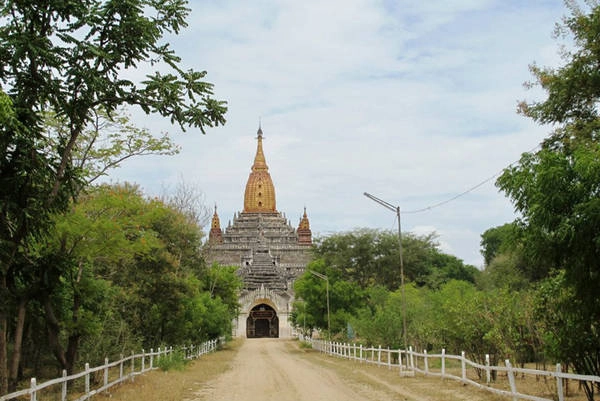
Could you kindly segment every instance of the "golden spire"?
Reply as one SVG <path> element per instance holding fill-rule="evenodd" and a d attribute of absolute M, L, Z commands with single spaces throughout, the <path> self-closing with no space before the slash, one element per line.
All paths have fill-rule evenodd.
<path fill-rule="evenodd" d="M 297 231 L 298 237 L 298 244 L 311 245 L 312 243 L 312 235 L 309 222 L 306 211 L 306 207 L 304 207 L 304 212 L 303 216 L 300 221 Z"/>
<path fill-rule="evenodd" d="M 268 166 L 267 166 L 264 154 L 263 149 L 262 143 L 263 135 L 260 125 L 257 134 L 257 141 L 258 139 L 257 149 L 255 157 L 253 166 L 252 167 L 252 171 L 268 171 Z"/>
<path fill-rule="evenodd" d="M 256 153 L 249 177 L 246 186 L 244 198 L 244 212 L 257 213 L 276 213 L 275 189 L 268 170 L 262 146 L 263 134 L 260 124 L 257 134 L 257 140 L 258 140 Z"/>
<path fill-rule="evenodd" d="M 217 206 L 215 203 L 214 213 L 212 219 L 211 225 L 211 229 L 209 233 L 209 242 L 213 243 L 216 242 L 222 242 L 222 231 L 220 227 L 220 221 L 217 212 Z"/>

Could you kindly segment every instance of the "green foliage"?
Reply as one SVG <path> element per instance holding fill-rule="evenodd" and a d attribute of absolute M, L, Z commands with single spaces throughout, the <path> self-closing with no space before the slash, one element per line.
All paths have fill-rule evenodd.
<path fill-rule="evenodd" d="M 158 200 L 145 198 L 137 187 L 124 184 L 115 186 L 100 186 L 92 189 L 80 198 L 68 214 L 55 216 L 54 230 L 39 243 L 39 262 L 48 265 L 46 271 L 53 272 L 47 286 L 36 297 L 45 308 L 45 317 L 49 325 L 49 347 L 57 357 L 60 365 L 69 370 L 76 364 L 79 352 L 86 362 L 99 363 L 107 356 L 115 358 L 134 349 L 155 347 L 160 344 L 199 343 L 231 332 L 231 321 L 237 313 L 237 290 L 241 284 L 231 268 L 206 268 L 200 255 L 201 233 L 196 221 Z"/>
<path fill-rule="evenodd" d="M 181 350 L 176 350 L 171 353 L 167 356 L 161 356 L 156 362 L 156 366 L 163 371 L 167 371 L 172 370 L 180 371 L 184 370 L 189 362 L 189 360 L 185 358 L 184 352 Z"/>
<path fill-rule="evenodd" d="M 481 236 L 481 253 L 484 258 L 485 266 L 488 266 L 497 255 L 510 251 L 515 248 L 516 232 L 517 226 L 513 223 L 507 223 L 501 226 L 491 228 L 485 231 Z"/>
<path fill-rule="evenodd" d="M 326 330 L 328 326 L 327 295 L 327 282 L 311 273 L 313 271 L 324 275 L 328 278 L 329 286 L 329 315 L 332 333 L 344 332 L 350 315 L 357 310 L 363 299 L 362 291 L 357 284 L 342 279 L 339 271 L 328 269 L 323 260 L 317 259 L 307 265 L 305 273 L 296 279 L 294 286 L 296 297 L 299 301 L 294 304 L 294 312 L 292 316 L 292 321 L 296 327 L 306 327 L 309 333 L 315 328 Z"/>
<path fill-rule="evenodd" d="M 0 338 L 11 340 L 13 361 L 8 372 L 9 344 L 0 341 L 0 393 L 14 387 L 19 370 L 20 344 L 25 322 L 22 318 L 29 302 L 42 290 L 44 294 L 51 293 L 61 274 L 56 266 L 70 267 L 69 261 L 60 256 L 57 264 L 40 263 L 38 244 L 53 230 L 53 215 L 68 212 L 71 199 L 76 199 L 90 176 L 102 173 L 104 167 L 118 161 L 122 151 L 133 153 L 147 145 L 161 147 L 142 131 L 123 137 L 110 137 L 114 142 L 105 148 L 112 155 L 87 153 L 85 146 L 91 140 L 85 131 L 101 108 L 111 117 L 122 104 L 136 106 L 145 112 L 161 115 L 182 128 L 195 127 L 204 133 L 206 128 L 225 123 L 226 104 L 213 98 L 212 85 L 204 80 L 206 73 L 181 69 L 179 58 L 164 40 L 165 36 L 179 33 L 185 26 L 189 11 L 184 1 L 133 0 L 125 2 L 110 0 L 87 1 L 73 0 L 37 2 L 24 2 L 9 0 L 0 4 L 0 18 L 4 23 L 0 28 L 0 86 L 3 90 L 0 100 L 0 225 L 0 294 L 7 305 L 18 309 L 0 309 Z M 162 71 L 147 75 L 141 83 L 126 78 L 144 65 L 155 66 Z M 44 124 L 47 111 L 51 111 L 64 123 L 62 131 L 48 132 Z M 102 161 L 99 165 L 88 165 L 88 171 L 79 163 L 82 153 Z M 76 333 L 70 341 L 73 345 L 78 342 Z M 51 327 L 58 326 L 50 315 Z M 7 334 L 9 328 L 14 329 L 14 335 Z M 66 354 L 76 353 L 71 347 Z"/>
<path fill-rule="evenodd" d="M 518 252 L 507 252 L 498 255 L 492 260 L 478 276 L 476 283 L 479 288 L 484 290 L 501 289 L 506 289 L 514 291 L 519 291 L 527 289 L 530 285 L 530 279 L 525 275 L 524 271 L 529 271 L 523 266 L 527 266 Z"/>
<path fill-rule="evenodd" d="M 393 232 L 368 229 L 358 229 L 353 231 L 337 234 L 315 240 L 314 252 L 316 257 L 321 259 L 331 269 L 338 272 L 344 279 L 356 283 L 362 288 L 373 286 L 383 286 L 390 290 L 394 290 L 400 287 L 400 264 L 398 240 L 398 234 Z M 447 281 L 453 279 L 466 280 L 473 283 L 478 272 L 475 267 L 466 265 L 458 258 L 440 252 L 435 241 L 435 234 L 419 236 L 404 232 L 402 238 L 404 271 L 406 281 L 414 282 L 420 286 L 426 285 L 435 288 Z"/>
<path fill-rule="evenodd" d="M 579 373 L 600 375 L 600 346 L 596 336 L 600 319 L 600 304 L 597 293 L 600 283 L 600 163 L 600 120 L 598 105 L 600 98 L 600 82 L 598 68 L 600 60 L 600 6 L 593 4 L 587 12 L 573 6 L 573 12 L 558 29 L 557 33 L 574 38 L 573 49 L 563 53 L 565 65 L 555 69 L 532 66 L 535 83 L 548 93 L 544 101 L 520 104 L 520 112 L 537 122 L 554 124 L 558 127 L 537 152 L 524 154 L 518 164 L 506 170 L 496 183 L 511 199 L 522 217 L 519 221 L 524 254 L 536 267 L 539 280 L 549 277 L 556 277 L 558 271 L 564 280 L 555 281 L 554 291 L 562 307 L 562 318 L 546 321 L 560 337 L 560 343 L 569 343 L 555 355 L 568 362 L 576 353 L 578 359 L 572 362 Z M 568 321 L 580 330 L 576 336 L 557 325 Z M 585 387 L 589 400 L 593 399 L 593 388 Z M 567 305 L 578 305 L 574 309 Z"/>
<path fill-rule="evenodd" d="M 117 168 L 127 159 L 147 155 L 171 155 L 176 154 L 181 150 L 173 142 L 167 133 L 162 133 L 159 138 L 146 129 L 137 127 L 131 123 L 129 115 L 123 110 L 116 110 L 110 113 L 100 106 L 91 111 L 92 116 L 81 132 L 72 150 L 72 165 L 80 171 L 86 184 L 91 184 L 99 178 L 106 175 L 110 169 Z M 49 113 L 44 113 L 43 125 L 48 142 L 49 148 L 57 148 L 69 138 L 69 122 L 66 116 Z"/>
<path fill-rule="evenodd" d="M 579 372 L 597 372 L 600 366 L 598 350 L 600 342 L 600 321 L 584 312 L 595 306 L 584 305 L 585 301 L 579 298 L 575 286 L 569 282 L 565 271 L 559 271 L 540 283 L 537 293 L 535 308 L 535 314 L 541 326 L 541 332 L 548 355 L 555 360 L 572 365 Z M 599 390 L 597 385 L 587 382 L 583 382 L 588 398 Z"/>

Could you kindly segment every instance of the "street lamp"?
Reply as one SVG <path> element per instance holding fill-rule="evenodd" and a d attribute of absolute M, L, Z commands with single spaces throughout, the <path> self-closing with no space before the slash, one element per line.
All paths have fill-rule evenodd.
<path fill-rule="evenodd" d="M 403 259 L 402 244 L 401 229 L 400 208 L 399 206 L 395 206 L 368 193 L 364 192 L 365 196 L 381 205 L 386 208 L 396 213 L 398 222 L 398 239 L 399 247 L 400 269 L 400 275 L 401 281 L 400 285 L 401 291 L 402 308 L 403 330 L 403 339 L 405 347 L 408 347 L 407 338 L 406 310 L 406 303 L 404 287 L 404 276 Z"/>
<path fill-rule="evenodd" d="M 328 277 L 325 275 L 321 273 L 311 270 L 308 269 L 307 271 L 317 277 L 321 279 L 326 281 L 326 293 L 327 311 L 328 333 L 328 337 L 332 336 L 331 335 L 330 328 L 330 313 L 329 292 L 329 284 Z"/>

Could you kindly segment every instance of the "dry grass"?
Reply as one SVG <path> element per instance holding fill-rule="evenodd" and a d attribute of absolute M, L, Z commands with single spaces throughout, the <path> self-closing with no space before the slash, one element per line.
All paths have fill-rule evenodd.
<path fill-rule="evenodd" d="M 451 379 L 444 380 L 439 377 L 427 377 L 419 374 L 415 377 L 400 377 L 397 369 L 389 369 L 385 366 L 379 366 L 327 356 L 311 349 L 302 348 L 299 343 L 289 341 L 289 352 L 302 355 L 312 362 L 333 370 L 352 387 L 368 386 L 389 395 L 389 399 L 418 400 L 473 401 L 479 400 L 502 401 L 510 399 L 472 386 L 466 386 L 459 382 Z M 109 394 L 95 396 L 94 400 L 107 401 L 179 401 L 193 399 L 196 392 L 212 380 L 230 368 L 233 359 L 244 340 L 235 340 L 225 345 L 223 350 L 207 355 L 191 363 L 182 371 L 155 371 L 136 377 L 133 383 L 129 382 L 111 389 Z M 552 380 L 545 381 L 526 376 L 517 378 L 517 388 L 520 392 L 552 399 L 556 397 L 555 386 Z M 584 401 L 585 397 L 575 384 L 571 382 L 568 401 Z M 508 388 L 507 377 L 498 377 L 498 382 L 492 385 L 497 388 Z M 460 365 L 456 366 L 447 366 L 449 372 L 460 377 Z M 474 372 L 468 372 L 469 377 L 474 376 Z"/>
<path fill-rule="evenodd" d="M 199 359 L 191 362 L 183 371 L 164 371 L 158 370 L 136 377 L 134 382 L 130 382 L 111 388 L 109 393 L 95 396 L 93 400 L 102 401 L 181 401 L 192 397 L 193 392 L 228 369 L 234 356 L 241 345 L 241 340 L 235 340 L 226 344 L 220 351 L 203 356 Z"/>

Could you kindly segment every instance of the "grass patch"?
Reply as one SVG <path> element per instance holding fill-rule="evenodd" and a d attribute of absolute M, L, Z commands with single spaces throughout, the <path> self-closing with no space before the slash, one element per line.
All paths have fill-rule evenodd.
<path fill-rule="evenodd" d="M 311 343 L 306 341 L 299 341 L 299 347 L 302 349 L 311 349 L 313 348 Z"/>
<path fill-rule="evenodd" d="M 160 370 L 165 371 L 174 370 L 179 371 L 183 371 L 190 361 L 185 359 L 183 350 L 178 350 L 165 357 L 160 358 L 157 362 L 156 365 Z"/>
<path fill-rule="evenodd" d="M 127 382 L 122 385 L 111 388 L 108 393 L 94 395 L 94 401 L 177 401 L 188 400 L 197 398 L 193 392 L 200 390 L 206 384 L 224 372 L 230 369 L 232 361 L 241 345 L 242 340 L 234 340 L 225 344 L 220 351 L 203 356 L 186 364 L 183 370 L 173 370 L 166 371 L 156 370 L 140 376 L 136 376 L 134 382 Z"/>

